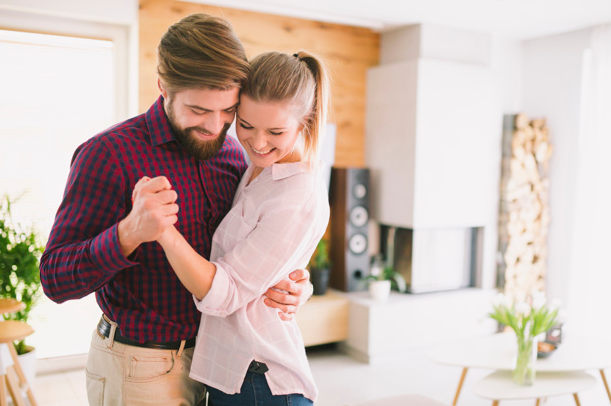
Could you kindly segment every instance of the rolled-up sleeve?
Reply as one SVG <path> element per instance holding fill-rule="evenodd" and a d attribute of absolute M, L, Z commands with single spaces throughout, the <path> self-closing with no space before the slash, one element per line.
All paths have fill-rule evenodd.
<path fill-rule="evenodd" d="M 328 221 L 328 207 L 319 207 L 321 203 L 316 194 L 296 193 L 287 193 L 266 203 L 267 208 L 252 231 L 230 251 L 214 261 L 216 272 L 210 291 L 201 301 L 196 300 L 196 305 L 202 313 L 214 316 L 224 317 L 263 295 L 268 288 L 276 284 L 294 270 L 305 267 L 315 248 L 317 239 L 321 237 Z"/>

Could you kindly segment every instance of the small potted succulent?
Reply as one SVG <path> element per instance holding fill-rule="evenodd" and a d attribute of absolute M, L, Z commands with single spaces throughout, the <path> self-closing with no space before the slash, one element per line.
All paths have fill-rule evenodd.
<path fill-rule="evenodd" d="M 365 279 L 368 283 L 368 289 L 371 297 L 375 300 L 382 301 L 388 298 L 392 289 L 402 293 L 406 292 L 406 282 L 402 275 L 394 271 L 394 268 L 390 265 L 384 265 L 380 255 L 376 255 L 373 260 L 369 275 Z"/>
<path fill-rule="evenodd" d="M 328 248 L 328 242 L 322 238 L 318 244 L 315 252 L 311 259 L 309 264 L 311 277 L 311 281 L 313 285 L 313 295 L 325 295 L 329 283 L 330 273 L 331 272 Z"/>

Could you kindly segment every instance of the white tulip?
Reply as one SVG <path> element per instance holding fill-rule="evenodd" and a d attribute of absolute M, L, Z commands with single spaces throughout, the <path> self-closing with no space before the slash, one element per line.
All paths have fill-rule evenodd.
<path fill-rule="evenodd" d="M 543 307 L 545 305 L 546 301 L 545 293 L 541 291 L 537 291 L 539 292 L 535 292 L 532 296 L 532 305 L 533 309 L 539 309 Z"/>
<path fill-rule="evenodd" d="M 520 315 L 526 315 L 530 310 L 530 306 L 525 302 L 521 301 L 521 302 L 516 303 L 515 308 L 515 312 Z"/>

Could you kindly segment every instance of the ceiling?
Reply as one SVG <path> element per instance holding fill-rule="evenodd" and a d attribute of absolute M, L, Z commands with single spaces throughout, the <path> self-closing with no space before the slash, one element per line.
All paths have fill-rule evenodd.
<path fill-rule="evenodd" d="M 502 38 L 526 39 L 571 31 L 603 23 L 611 23 L 611 0 L 373 0 L 189 0 L 194 2 L 288 16 L 371 28 L 375 30 L 382 31 L 405 25 L 427 23 L 490 33 Z"/>

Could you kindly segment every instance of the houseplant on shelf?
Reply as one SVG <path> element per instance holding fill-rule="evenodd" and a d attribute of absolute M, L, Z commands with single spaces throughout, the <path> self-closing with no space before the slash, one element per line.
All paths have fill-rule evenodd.
<path fill-rule="evenodd" d="M 395 290 L 402 293 L 406 291 L 406 282 L 402 275 L 394 271 L 394 268 L 389 264 L 384 265 L 380 255 L 376 255 L 373 260 L 369 275 L 364 279 L 368 282 L 368 289 L 372 298 L 379 301 L 388 299 L 391 290 Z"/>
<path fill-rule="evenodd" d="M 321 239 L 318 244 L 315 252 L 310 261 L 309 265 L 311 277 L 311 281 L 313 285 L 313 295 L 323 295 L 326 293 L 331 272 L 328 248 L 328 243 L 325 239 Z"/>
<path fill-rule="evenodd" d="M 27 229 L 14 222 L 11 213 L 11 199 L 5 195 L 0 203 L 0 298 L 11 298 L 25 303 L 25 308 L 18 312 L 4 315 L 5 319 L 27 322 L 31 311 L 41 296 L 41 286 L 39 268 L 39 261 L 44 248 L 39 241 L 36 233 L 32 228 Z M 23 340 L 15 343 L 17 353 L 21 355 L 30 352 L 34 348 L 28 347 Z"/>
<path fill-rule="evenodd" d="M 526 301 L 512 303 L 501 292 L 495 299 L 493 303 L 493 311 L 488 314 L 489 317 L 510 328 L 515 332 L 517 341 L 517 350 L 516 363 L 512 378 L 517 384 L 526 386 L 533 385 L 536 373 L 535 364 L 537 356 L 537 336 L 547 331 L 556 324 L 559 308 L 557 304 L 547 307 L 543 292 L 537 292 Z"/>

